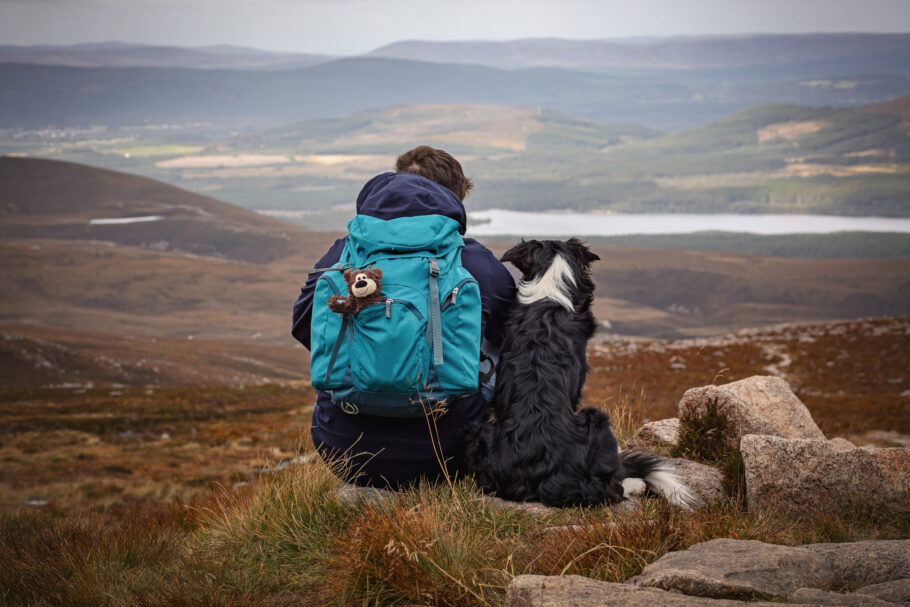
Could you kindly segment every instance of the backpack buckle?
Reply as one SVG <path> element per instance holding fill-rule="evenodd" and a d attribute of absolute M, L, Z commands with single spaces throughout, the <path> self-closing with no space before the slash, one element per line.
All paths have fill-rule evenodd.
<path fill-rule="evenodd" d="M 428 258 L 429 265 L 430 275 L 436 277 L 440 276 L 440 271 L 438 263 L 436 259 Z"/>

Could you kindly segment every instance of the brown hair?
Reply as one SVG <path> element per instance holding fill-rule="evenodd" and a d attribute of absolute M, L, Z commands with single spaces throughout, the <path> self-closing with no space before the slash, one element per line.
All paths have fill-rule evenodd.
<path fill-rule="evenodd" d="M 473 187 L 473 182 L 465 176 L 459 162 L 447 152 L 427 146 L 419 146 L 402 154 L 397 158 L 395 167 L 397 172 L 406 172 L 416 174 L 429 179 L 451 190 L 463 201 Z"/>

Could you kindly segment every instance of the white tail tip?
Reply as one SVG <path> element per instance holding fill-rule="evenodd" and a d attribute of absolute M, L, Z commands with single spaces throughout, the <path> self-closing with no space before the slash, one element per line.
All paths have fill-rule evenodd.
<path fill-rule="evenodd" d="M 659 468 L 645 476 L 644 481 L 658 493 L 664 497 L 672 504 L 685 509 L 690 510 L 698 503 L 698 499 L 693 495 L 691 491 L 677 476 L 674 472 L 663 468 Z"/>

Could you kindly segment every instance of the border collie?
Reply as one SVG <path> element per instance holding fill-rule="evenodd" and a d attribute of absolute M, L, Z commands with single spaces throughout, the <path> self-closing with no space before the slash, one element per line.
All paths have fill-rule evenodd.
<path fill-rule="evenodd" d="M 480 486 L 496 493 L 499 497 L 517 501 L 539 501 L 551 506 L 583 506 L 617 502 L 650 489 L 668 499 L 671 503 L 688 508 L 694 501 L 689 491 L 673 473 L 661 467 L 659 457 L 639 452 L 620 452 L 606 413 L 594 408 L 577 409 L 588 369 L 585 346 L 597 327 L 591 308 L 594 288 L 589 265 L 599 258 L 577 239 L 566 241 L 525 241 L 508 250 L 500 260 L 512 262 L 524 275 L 519 283 L 518 299 L 507 316 L 494 396 L 488 421 L 474 424 L 466 434 L 464 461 Z"/>

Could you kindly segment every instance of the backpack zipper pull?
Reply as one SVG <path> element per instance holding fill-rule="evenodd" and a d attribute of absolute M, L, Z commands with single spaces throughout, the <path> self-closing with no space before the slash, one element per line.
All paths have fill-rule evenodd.
<path fill-rule="evenodd" d="M 459 287 L 455 287 L 452 292 L 451 303 L 453 306 L 456 302 L 457 295 L 459 291 Z"/>
<path fill-rule="evenodd" d="M 390 316 L 391 305 L 393 301 L 391 298 L 387 298 L 385 304 L 386 302 L 385 311 L 385 317 L 389 320 Z"/>

